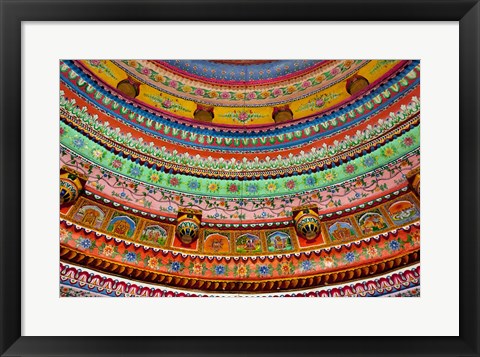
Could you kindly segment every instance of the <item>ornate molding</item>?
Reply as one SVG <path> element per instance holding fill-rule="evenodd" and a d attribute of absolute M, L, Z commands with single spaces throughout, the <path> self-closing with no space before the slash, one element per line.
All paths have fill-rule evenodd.
<path fill-rule="evenodd" d="M 142 282 L 161 285 L 183 289 L 190 289 L 204 291 L 229 292 L 273 292 L 312 288 L 348 282 L 368 277 L 372 277 L 392 271 L 415 263 L 420 260 L 420 249 L 399 256 L 364 266 L 310 276 L 252 281 L 236 281 L 221 279 L 204 279 L 178 276 L 169 274 L 149 271 L 96 257 L 68 247 L 60 246 L 60 258 L 62 262 L 74 264 L 97 271 L 115 275 L 125 278 Z"/>

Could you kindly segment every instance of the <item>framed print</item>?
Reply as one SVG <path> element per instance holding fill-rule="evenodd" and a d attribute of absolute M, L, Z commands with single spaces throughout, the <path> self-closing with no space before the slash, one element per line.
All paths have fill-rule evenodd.
<path fill-rule="evenodd" d="M 139 354 L 178 355 L 372 355 L 478 355 L 478 246 L 475 240 L 478 197 L 478 54 L 479 4 L 475 1 L 449 2 L 350 2 L 348 15 L 340 5 L 325 1 L 292 3 L 125 2 L 2 2 L 2 241 L 1 258 L 2 310 L 1 347 L 3 356 Z M 424 184 L 420 194 L 420 172 Z"/>

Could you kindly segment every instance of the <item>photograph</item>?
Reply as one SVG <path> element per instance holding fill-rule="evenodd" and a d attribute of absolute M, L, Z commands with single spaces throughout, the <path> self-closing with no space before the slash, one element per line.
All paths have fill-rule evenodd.
<path fill-rule="evenodd" d="M 478 242 L 480 193 L 480 0 L 343 0 L 212 0 L 179 1 L 163 0 L 0 0 L 0 220 L 0 357 L 79 356 L 247 357 L 279 356 L 406 357 L 480 357 L 480 246 Z M 420 194 L 420 172 L 425 186 Z"/>
<path fill-rule="evenodd" d="M 59 240 L 59 297 L 420 297 L 420 59 L 166 59 L 63 59 L 59 61 L 60 201 Z"/>

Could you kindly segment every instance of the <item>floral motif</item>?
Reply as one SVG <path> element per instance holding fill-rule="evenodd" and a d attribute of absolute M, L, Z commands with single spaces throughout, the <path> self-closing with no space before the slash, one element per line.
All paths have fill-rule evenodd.
<path fill-rule="evenodd" d="M 289 275 L 294 273 L 295 272 L 295 268 L 292 262 L 284 262 L 277 265 L 277 271 L 279 275 Z"/>
<path fill-rule="evenodd" d="M 214 265 L 212 268 L 214 274 L 217 275 L 223 275 L 227 274 L 228 270 L 225 265 L 221 264 L 223 265 Z"/>
<path fill-rule="evenodd" d="M 217 192 L 219 188 L 219 185 L 217 183 L 213 182 L 209 184 L 208 185 L 207 187 L 209 191 L 213 192 Z"/>
<path fill-rule="evenodd" d="M 275 97 L 277 97 L 283 94 L 283 90 L 280 88 L 275 88 L 272 92 L 272 96 Z"/>
<path fill-rule="evenodd" d="M 182 262 L 174 261 L 170 261 L 168 265 L 168 271 L 171 272 L 175 272 L 173 273 L 179 272 L 183 270 L 185 266 L 184 265 Z"/>
<path fill-rule="evenodd" d="M 324 94 L 320 96 L 316 97 L 312 99 L 306 103 L 300 106 L 298 110 L 301 111 L 309 110 L 312 111 L 315 109 L 320 109 L 324 107 L 327 104 L 339 97 L 339 94 L 335 93 L 330 93 L 332 94 Z"/>
<path fill-rule="evenodd" d="M 76 241 L 76 246 L 79 248 L 87 250 L 93 250 L 95 247 L 95 243 L 91 240 L 89 238 L 79 237 Z"/>
<path fill-rule="evenodd" d="M 258 113 L 251 110 L 247 111 L 248 110 L 235 110 L 232 112 L 226 113 L 224 116 L 235 121 L 237 121 L 241 123 L 245 123 L 254 119 L 257 119 L 262 117 L 262 115 Z"/>
<path fill-rule="evenodd" d="M 372 258 L 377 256 L 378 251 L 376 246 L 370 246 L 366 248 L 364 248 L 364 253 L 367 257 Z"/>
<path fill-rule="evenodd" d="M 393 147 L 389 146 L 387 147 L 383 150 L 383 155 L 386 157 L 390 157 L 394 155 L 395 153 L 395 149 Z"/>
<path fill-rule="evenodd" d="M 109 245 L 105 245 L 101 250 L 101 254 L 108 257 L 113 255 L 115 252 L 115 251 L 114 247 Z"/>
<path fill-rule="evenodd" d="M 368 132 L 378 131 L 377 127 L 381 127 L 385 131 L 392 125 L 391 121 L 398 122 L 400 117 L 393 119 L 389 118 L 383 122 L 374 129 L 367 129 L 364 133 L 360 133 L 353 137 L 349 137 L 347 141 L 337 143 L 329 148 L 323 148 L 308 153 L 298 157 L 288 158 L 283 158 L 266 161 L 252 162 L 243 162 L 239 161 L 223 163 L 220 166 L 218 162 L 214 160 L 198 160 L 192 157 L 188 158 L 180 157 L 174 152 L 169 152 L 143 142 L 137 141 L 130 137 L 128 140 L 129 146 L 136 147 L 141 151 L 171 162 L 181 162 L 187 165 L 204 167 L 207 168 L 224 167 L 228 169 L 241 170 L 262 170 L 274 167 L 274 165 L 282 164 L 287 166 L 301 163 L 320 159 L 335 153 L 345 150 L 345 144 L 347 148 L 358 143 L 358 140 L 364 140 L 372 135 Z M 81 116 L 95 127 L 102 126 L 99 130 L 113 137 L 120 135 L 118 139 L 126 137 L 123 134 L 118 133 L 110 128 L 104 123 L 96 121 L 89 113 L 77 112 L 76 115 Z M 365 167 L 370 167 L 374 162 L 369 158 L 374 154 L 370 154 L 363 159 Z M 238 145 L 248 145 L 242 143 L 245 140 L 238 140 Z M 194 141 L 200 137 L 193 135 L 186 138 L 192 137 Z M 397 146 L 404 146 L 403 140 Z M 415 138 L 409 132 L 408 137 Z M 417 106 L 416 109 L 411 109 L 411 111 L 418 111 Z M 111 153 L 104 153 L 104 155 L 111 155 Z M 62 103 L 67 99 L 63 98 Z M 73 141 L 72 146 L 76 147 Z M 67 101 L 63 106 L 67 106 Z"/>
<path fill-rule="evenodd" d="M 168 99 L 165 99 L 161 104 L 163 108 L 168 109 L 172 107 L 172 101 Z"/>
<path fill-rule="evenodd" d="M 404 138 L 402 144 L 405 147 L 410 147 L 414 145 L 415 143 L 415 138 L 412 136 L 408 136 Z"/>
<path fill-rule="evenodd" d="M 314 186 L 316 184 L 316 180 L 314 176 L 307 176 L 305 179 L 305 184 L 308 186 Z"/>
<path fill-rule="evenodd" d="M 86 62 L 89 64 L 93 67 L 98 69 L 99 71 L 99 73 L 104 73 L 108 75 L 111 78 L 116 80 L 117 78 L 115 75 L 106 64 L 104 60 L 90 60 Z"/>
<path fill-rule="evenodd" d="M 63 228 L 61 228 L 60 231 L 60 240 L 64 242 L 64 243 L 68 242 L 72 237 L 72 233 L 67 230 Z"/>
<path fill-rule="evenodd" d="M 296 184 L 294 180 L 290 180 L 285 183 L 287 184 L 285 184 L 288 189 L 292 190 L 294 189 Z"/>
<path fill-rule="evenodd" d="M 234 269 L 233 272 L 235 277 L 244 278 L 250 275 L 251 271 L 249 266 L 242 263 L 234 265 Z"/>
<path fill-rule="evenodd" d="M 330 69 L 314 76 L 285 87 L 277 87 L 265 89 L 258 91 L 247 92 L 246 99 L 249 100 L 275 98 L 283 95 L 305 90 L 307 88 L 321 84 L 327 79 L 333 81 L 339 75 L 349 70 L 354 64 L 359 65 L 364 62 L 358 59 L 354 61 L 346 61 L 342 62 Z M 145 65 L 136 61 L 129 61 L 125 60 L 123 62 L 138 72 L 146 76 L 152 80 L 175 89 L 181 92 L 202 97 L 220 98 L 224 100 L 244 100 L 243 92 L 230 92 L 212 89 L 202 88 L 185 84 L 167 77 L 166 75 L 162 75 L 152 68 L 145 67 Z M 258 75 L 262 76 L 264 74 L 261 70 Z"/>
<path fill-rule="evenodd" d="M 320 291 L 312 291 L 307 293 L 301 292 L 296 293 L 294 292 L 285 294 L 285 296 L 297 297 L 312 296 L 330 297 L 341 296 L 373 296 L 400 297 L 420 296 L 419 277 L 420 272 L 419 267 L 405 270 L 404 274 L 393 273 L 379 279 L 373 278 L 361 283 L 348 284 L 334 289 L 323 289 Z M 71 276 L 85 276 L 85 273 L 78 269 L 60 263 L 61 280 L 65 283 L 61 283 L 60 292 L 61 296 L 79 296 L 88 297 L 99 296 L 97 287 L 100 287 L 101 293 L 110 296 L 162 296 L 166 297 L 177 296 L 181 297 L 186 296 L 198 296 L 195 294 L 175 293 L 170 291 L 139 285 L 132 283 L 127 293 L 125 290 L 126 284 L 120 283 L 113 287 L 111 279 L 106 279 L 98 273 L 90 274 L 91 280 L 97 282 L 94 284 L 83 284 L 79 281 L 71 280 Z M 72 285 L 72 287 L 64 285 L 65 284 Z"/>
<path fill-rule="evenodd" d="M 411 234 L 409 234 L 408 237 L 408 241 L 412 246 L 417 245 L 420 243 L 420 234 L 418 231 Z"/>
<path fill-rule="evenodd" d="M 130 265 L 137 265 L 142 261 L 142 266 L 151 269 L 173 273 L 183 273 L 187 263 L 189 274 L 203 276 L 208 272 L 215 276 L 219 276 L 243 278 L 260 278 L 269 277 L 276 273 L 280 276 L 287 276 L 298 273 L 320 272 L 324 269 L 331 269 L 340 265 L 342 269 L 346 266 L 360 262 L 364 262 L 369 259 L 388 258 L 395 257 L 405 244 L 413 245 L 418 243 L 420 238 L 419 227 L 415 224 L 405 228 L 399 228 L 395 234 L 391 233 L 386 237 L 380 236 L 378 240 L 360 241 L 360 246 L 353 245 L 349 247 L 342 246 L 340 250 L 335 249 L 322 251 L 321 255 L 312 254 L 308 256 L 304 254 L 298 258 L 291 256 L 291 258 L 280 257 L 272 261 L 266 260 L 258 260 L 247 263 L 241 261 L 227 260 L 220 257 L 212 261 L 199 261 L 188 256 L 184 259 L 178 260 L 170 254 L 166 262 L 162 261 L 161 256 L 150 250 L 138 249 L 138 252 L 134 251 L 124 250 L 127 246 L 120 242 L 106 242 L 107 237 L 92 238 L 65 227 L 61 225 L 61 237 L 65 237 L 74 231 L 75 237 L 70 243 L 62 241 L 62 245 L 74 246 L 82 250 L 88 250 L 92 251 L 98 247 L 98 255 L 105 257 L 115 258 L 118 254 L 122 257 L 122 261 Z"/>
<path fill-rule="evenodd" d="M 184 107 L 176 101 L 173 101 L 160 95 L 148 94 L 148 93 L 143 95 L 147 98 L 148 98 L 158 105 L 163 108 L 174 112 L 181 110 L 179 111 L 189 112 L 189 109 Z M 173 81 L 171 81 L 175 84 L 177 82 Z"/>
<path fill-rule="evenodd" d="M 123 165 L 123 162 L 118 159 L 113 159 L 111 163 L 111 166 L 116 169 L 121 169 Z"/>
<path fill-rule="evenodd" d="M 311 270 L 314 269 L 314 263 L 310 260 L 306 260 L 301 262 L 300 263 L 300 269 L 302 272 L 306 272 Z"/>
<path fill-rule="evenodd" d="M 207 270 L 206 264 L 205 263 L 201 263 L 198 262 L 194 263 L 190 263 L 189 270 L 190 273 L 196 275 L 204 275 Z"/>
<path fill-rule="evenodd" d="M 325 173 L 324 176 L 325 181 L 331 181 L 335 180 L 336 176 L 335 172 L 331 171 L 329 171 Z"/>
<path fill-rule="evenodd" d="M 400 245 L 398 241 L 397 240 L 393 240 L 389 242 L 389 248 L 394 251 L 399 249 L 400 247 Z"/>
<path fill-rule="evenodd" d="M 271 192 L 274 192 L 276 189 L 276 185 L 274 183 L 271 183 L 267 184 L 267 190 Z"/>
<path fill-rule="evenodd" d="M 98 149 L 94 149 L 92 152 L 93 157 L 98 160 L 101 161 L 104 155 L 104 152 L 103 151 Z"/>
<path fill-rule="evenodd" d="M 130 169 L 129 174 L 133 177 L 135 178 L 140 176 L 142 172 L 142 170 L 141 168 L 137 166 L 132 164 L 130 167 Z"/>
<path fill-rule="evenodd" d="M 237 185 L 235 184 L 230 184 L 228 187 L 228 191 L 232 193 L 234 193 L 238 192 L 239 189 Z"/>
<path fill-rule="evenodd" d="M 366 156 L 368 157 L 364 158 L 363 162 L 364 166 L 369 167 L 371 167 L 376 164 L 375 163 L 376 161 L 374 156 Z"/>
<path fill-rule="evenodd" d="M 160 177 L 159 173 L 155 172 L 153 172 L 150 176 L 150 180 L 155 183 L 159 182 L 160 178 Z"/>
<path fill-rule="evenodd" d="M 138 263 L 139 256 L 140 255 L 134 252 L 126 251 L 122 256 L 122 260 L 129 263 Z"/>
<path fill-rule="evenodd" d="M 345 167 L 345 171 L 347 174 L 351 174 L 355 172 L 356 168 L 354 164 L 347 164 Z"/>
<path fill-rule="evenodd" d="M 143 207 L 145 200 L 152 203 L 152 209 L 167 212 L 167 207 L 172 206 L 168 211 L 174 213 L 181 202 L 175 200 L 176 196 L 182 197 L 186 205 L 194 205 L 206 210 L 211 210 L 215 207 L 225 216 L 237 219 L 242 215 L 242 219 L 246 219 L 245 213 L 248 217 L 248 211 L 257 210 L 261 212 L 264 207 L 272 208 L 263 197 L 261 202 L 257 202 L 256 198 L 244 201 L 245 210 L 232 212 L 231 209 L 239 205 L 238 199 L 224 201 L 233 203 L 230 208 L 222 211 L 219 200 L 214 198 L 183 195 L 176 193 L 161 190 L 154 186 L 139 184 L 118 176 L 104 176 L 108 171 L 94 169 L 92 177 L 99 177 L 98 181 L 92 181 L 101 185 L 114 188 L 113 196 L 123 201 L 136 202 Z M 295 201 L 290 202 L 286 199 L 273 198 L 271 203 L 275 204 L 273 214 L 279 217 L 286 217 L 282 206 L 302 205 L 310 202 L 319 204 L 319 208 L 333 207 L 365 198 L 366 193 L 363 187 L 371 187 L 370 192 L 375 192 L 388 190 L 390 186 L 385 185 L 385 177 L 391 177 L 390 180 L 404 180 L 402 174 L 406 174 L 410 169 L 418 164 L 418 157 L 416 153 L 412 153 L 412 155 L 402 158 L 401 163 L 397 163 L 373 172 L 360 180 L 340 183 L 331 187 L 335 191 L 323 194 L 322 188 L 301 196 L 287 197 Z M 70 160 L 70 151 L 61 160 L 66 163 Z M 86 167 L 90 164 L 80 161 L 76 161 L 82 167 Z M 201 195 L 209 192 L 205 185 Z M 261 186 L 264 192 L 268 192 L 265 184 Z M 241 183 L 248 186 L 248 181 Z M 408 165 L 403 165 L 408 160 Z M 90 187 L 95 187 L 92 182 Z M 236 212 L 237 216 L 233 217 Z"/>
<path fill-rule="evenodd" d="M 199 182 L 196 180 L 191 180 L 190 182 L 189 180 L 188 187 L 193 190 L 197 190 L 200 186 Z"/>
<path fill-rule="evenodd" d="M 331 75 L 334 76 L 338 75 L 341 71 L 339 67 L 335 67 L 331 69 L 330 72 Z"/>
<path fill-rule="evenodd" d="M 324 258 L 323 257 L 322 263 L 323 261 L 323 265 L 327 268 L 331 268 L 335 266 L 336 264 L 336 263 L 332 257 L 328 256 Z"/>
<path fill-rule="evenodd" d="M 273 269 L 271 264 L 267 265 L 260 265 L 256 266 L 256 272 L 257 276 L 262 277 L 268 276 L 272 274 L 272 271 Z"/>
<path fill-rule="evenodd" d="M 72 142 L 74 147 L 80 149 L 84 147 L 85 143 L 83 139 L 84 138 L 79 137 L 75 137 Z"/>
<path fill-rule="evenodd" d="M 348 252 L 344 255 L 344 259 L 347 263 L 351 263 L 356 260 L 357 257 L 356 256 L 354 252 Z"/>
<path fill-rule="evenodd" d="M 147 266 L 152 269 L 158 269 L 159 262 L 157 258 L 156 257 L 152 257 L 148 259 Z"/>

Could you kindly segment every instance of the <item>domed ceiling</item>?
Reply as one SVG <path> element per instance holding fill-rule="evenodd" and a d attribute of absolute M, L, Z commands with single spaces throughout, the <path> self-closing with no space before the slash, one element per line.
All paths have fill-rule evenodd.
<path fill-rule="evenodd" d="M 60 64 L 60 296 L 215 296 L 219 295 L 298 296 L 420 296 L 420 133 L 420 62 L 410 60 L 62 60 Z"/>

